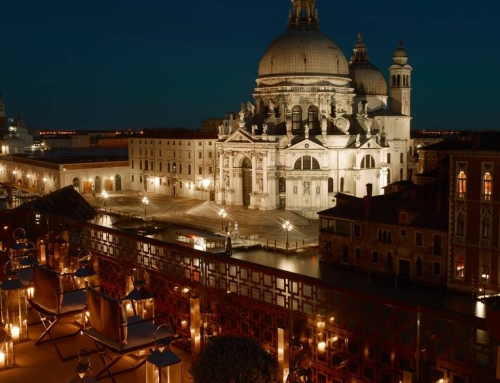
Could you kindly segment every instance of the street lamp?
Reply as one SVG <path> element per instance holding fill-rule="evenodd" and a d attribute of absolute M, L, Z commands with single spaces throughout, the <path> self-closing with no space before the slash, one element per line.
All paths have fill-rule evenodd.
<path fill-rule="evenodd" d="M 221 218 L 221 227 L 223 231 L 224 229 L 224 218 L 227 217 L 227 213 L 224 209 L 220 209 L 218 213 L 218 214 Z"/>
<path fill-rule="evenodd" d="M 142 203 L 144 206 L 144 215 L 147 216 L 147 205 L 149 204 L 149 200 L 147 196 L 144 196 L 142 199 Z"/>
<path fill-rule="evenodd" d="M 109 196 L 110 195 L 106 192 L 108 191 L 103 190 L 101 194 L 101 195 L 103 199 L 103 206 L 106 207 L 106 203 Z"/>
<path fill-rule="evenodd" d="M 285 230 L 286 234 L 286 250 L 290 249 L 289 248 L 289 233 L 292 229 L 293 231 L 293 226 L 291 222 L 287 220 L 284 223 L 283 221 L 282 228 Z"/>

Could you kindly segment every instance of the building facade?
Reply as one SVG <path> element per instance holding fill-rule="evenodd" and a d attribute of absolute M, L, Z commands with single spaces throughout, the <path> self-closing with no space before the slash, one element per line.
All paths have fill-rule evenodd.
<path fill-rule="evenodd" d="M 91 160 L 82 160 L 58 158 L 54 157 L 43 159 L 28 158 L 20 155 L 10 155 L 0 157 L 0 182 L 11 186 L 38 194 L 47 194 L 71 185 L 81 194 L 100 193 L 104 191 L 110 191 L 117 192 L 130 189 L 129 178 L 129 165 L 127 160 L 108 159 L 99 161 Z"/>
<path fill-rule="evenodd" d="M 473 140 L 469 149 L 450 151 L 450 190 L 449 194 L 450 204 L 450 235 L 453 240 L 453 244 L 450 248 L 449 283 L 450 288 L 471 291 L 477 296 L 495 294 L 500 293 L 500 272 L 499 253 L 500 229 L 500 180 L 496 175 L 500 174 L 500 153 L 498 149 L 499 139 L 490 139 Z"/>
<path fill-rule="evenodd" d="M 378 196 L 372 196 L 371 185 L 367 185 L 367 192 L 363 199 L 341 193 L 336 196 L 337 203 L 335 207 L 319 212 L 320 221 L 319 252 L 323 262 L 332 263 L 373 273 L 393 277 L 397 288 L 398 280 L 405 280 L 445 288 L 447 283 L 448 239 L 448 205 L 441 200 L 439 183 L 430 183 L 424 186 L 418 186 L 405 181 L 400 185 L 394 184 L 387 187 L 398 191 Z"/>
<path fill-rule="evenodd" d="M 401 42 L 393 56 L 393 63 L 389 69 L 390 84 L 388 85 L 383 74 L 368 59 L 366 46 L 360 34 L 349 62 L 335 42 L 319 30 L 318 12 L 312 0 L 293 0 L 288 22 L 288 30 L 272 42 L 260 60 L 256 87 L 253 95 L 254 103 L 241 104 L 237 128 L 219 126 L 217 147 L 219 170 L 216 197 L 218 203 L 232 205 L 245 205 L 252 209 L 290 209 L 310 218 L 316 218 L 316 212 L 334 205 L 334 193 L 342 192 L 361 197 L 367 183 L 373 184 L 373 194 L 382 194 L 385 186 L 393 181 L 407 179 L 407 155 L 410 145 L 411 69 L 406 52 Z"/>
<path fill-rule="evenodd" d="M 130 185 L 132 190 L 159 193 L 175 196 L 205 200 L 213 199 L 213 187 L 216 178 L 216 153 L 215 149 L 216 137 L 215 133 L 200 132 L 184 129 L 166 129 L 164 130 L 144 130 L 142 134 L 128 139 L 130 174 Z"/>

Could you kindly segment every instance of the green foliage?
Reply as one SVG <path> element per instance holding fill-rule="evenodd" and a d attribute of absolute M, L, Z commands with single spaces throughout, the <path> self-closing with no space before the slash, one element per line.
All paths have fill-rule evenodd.
<path fill-rule="evenodd" d="M 279 376 L 279 366 L 275 357 L 264 350 L 257 342 L 250 338 L 246 337 L 240 337 L 229 335 L 212 337 L 207 345 L 201 351 L 192 364 L 190 371 L 194 383 L 278 383 L 280 379 Z"/>

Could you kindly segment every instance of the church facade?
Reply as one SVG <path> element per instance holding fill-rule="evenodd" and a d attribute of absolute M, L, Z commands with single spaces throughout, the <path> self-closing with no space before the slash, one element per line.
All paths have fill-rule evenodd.
<path fill-rule="evenodd" d="M 260 61 L 252 102 L 242 103 L 236 127 L 219 125 L 217 142 L 218 168 L 215 202 L 227 205 L 243 205 L 259 210 L 282 209 L 291 210 L 313 219 L 317 218 L 317 212 L 335 205 L 334 196 L 338 191 L 360 197 L 364 194 L 368 183 L 373 184 L 373 195 L 383 194 L 383 188 L 391 182 L 407 179 L 407 156 L 410 146 L 411 67 L 408 63 L 408 57 L 401 41 L 393 56 L 393 63 L 389 68 L 389 85 L 380 70 L 369 61 L 365 44 L 360 34 L 349 61 L 331 38 L 320 32 L 318 14 L 314 0 L 292 0 L 292 8 L 289 12 L 287 31 L 275 39 L 267 49 Z"/>

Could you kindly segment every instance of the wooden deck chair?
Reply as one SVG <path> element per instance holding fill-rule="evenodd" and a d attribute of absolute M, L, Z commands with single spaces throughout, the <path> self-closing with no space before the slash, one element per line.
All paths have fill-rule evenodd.
<path fill-rule="evenodd" d="M 34 291 L 33 296 L 29 301 L 34 310 L 39 314 L 42 323 L 45 329 L 38 339 L 34 344 L 39 345 L 48 342 L 52 342 L 61 360 L 66 361 L 77 357 L 77 355 L 67 357 L 63 357 L 57 345 L 57 340 L 64 338 L 75 336 L 83 330 L 83 325 L 79 325 L 78 330 L 55 338 L 51 332 L 61 318 L 73 316 L 80 314 L 85 318 L 86 300 L 86 293 L 84 289 L 65 291 L 63 289 L 63 282 L 60 274 L 48 268 L 36 264 L 33 269 L 33 283 Z M 43 339 L 48 336 L 50 339 Z"/>

